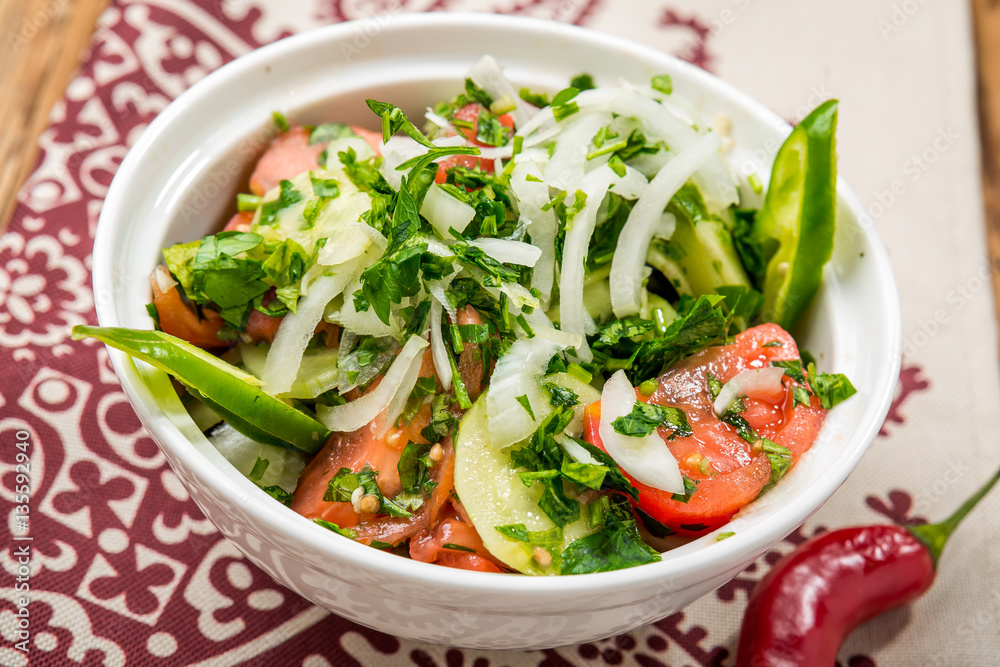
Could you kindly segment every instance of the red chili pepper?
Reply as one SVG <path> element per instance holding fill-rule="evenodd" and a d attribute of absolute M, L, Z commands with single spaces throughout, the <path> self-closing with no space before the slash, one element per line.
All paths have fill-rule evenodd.
<path fill-rule="evenodd" d="M 847 528 L 822 534 L 807 541 L 783 559 L 759 582 L 750 599 L 741 630 L 736 667 L 819 667 L 835 665 L 837 652 L 844 638 L 857 626 L 883 612 L 909 603 L 930 588 L 945 542 L 960 522 L 1000 479 L 1000 470 L 950 517 L 941 523 L 917 526 L 879 525 Z"/>

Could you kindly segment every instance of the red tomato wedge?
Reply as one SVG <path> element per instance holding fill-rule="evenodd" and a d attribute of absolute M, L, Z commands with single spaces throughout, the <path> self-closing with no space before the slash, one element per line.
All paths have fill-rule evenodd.
<path fill-rule="evenodd" d="M 443 519 L 432 529 L 425 528 L 410 540 L 410 557 L 415 560 L 468 570 L 494 572 L 502 572 L 495 560 L 485 547 L 474 527 L 451 509 Z"/>
<path fill-rule="evenodd" d="M 266 192 L 279 185 L 280 181 L 292 178 L 303 172 L 319 169 L 318 157 L 326 147 L 326 143 L 309 144 L 310 131 L 302 126 L 294 126 L 273 139 L 259 160 L 250 178 L 250 189 L 253 194 L 263 196 Z M 350 126 L 352 131 L 366 141 L 378 154 L 381 134 L 355 126 Z"/>
<path fill-rule="evenodd" d="M 350 502 L 327 501 L 323 499 L 330 481 L 342 467 L 358 472 L 367 464 L 378 473 L 377 482 L 384 496 L 393 497 L 402 489 L 397 467 L 403 450 L 408 442 L 426 442 L 419 433 L 430 420 L 430 408 L 420 410 L 406 428 L 392 428 L 382 439 L 375 436 L 375 422 L 350 433 L 335 433 L 317 456 L 313 459 L 300 476 L 292 505 L 293 510 L 310 519 L 319 518 L 345 528 L 350 528 L 358 532 L 358 541 L 369 544 L 374 540 L 395 544 L 412 537 L 422 530 L 435 527 L 439 522 L 454 487 L 454 454 L 450 437 L 442 440 L 442 460 L 430 470 L 430 476 L 437 484 L 430 496 L 410 518 L 396 518 L 383 515 L 357 513 Z M 424 356 L 420 374 L 423 378 L 433 375 L 433 362 L 429 350 Z M 368 386 L 367 391 L 371 391 L 379 384 L 377 379 Z"/>
<path fill-rule="evenodd" d="M 254 211 L 240 211 L 233 216 L 227 223 L 222 231 L 228 231 L 249 232 L 251 227 L 254 216 Z"/>
<path fill-rule="evenodd" d="M 458 166 L 469 168 L 478 168 L 489 173 L 494 172 L 494 161 L 487 159 L 465 155 L 454 155 L 446 158 L 438 162 L 439 168 L 435 180 L 439 184 L 445 183 L 447 179 L 447 172 L 452 168 Z M 454 118 L 471 123 L 473 127 L 469 128 L 464 127 L 458 129 L 466 138 L 469 144 L 482 147 L 488 146 L 476 139 L 476 127 L 480 113 L 485 108 L 478 103 L 474 102 L 465 105 L 455 112 Z M 503 114 L 497 117 L 498 121 L 507 128 L 514 129 L 514 120 L 507 114 Z"/>
<path fill-rule="evenodd" d="M 766 456 L 740 437 L 733 427 L 719 420 L 711 404 L 706 377 L 709 372 L 724 383 L 744 369 L 766 367 L 771 361 L 797 360 L 799 355 L 795 342 L 787 332 L 773 324 L 764 324 L 740 333 L 730 345 L 708 349 L 683 361 L 660 376 L 659 388 L 648 399 L 640 394 L 639 399 L 684 410 L 694 435 L 666 442 L 683 474 L 698 482 L 698 489 L 686 503 L 674 499 L 672 494 L 636 482 L 625 473 L 640 491 L 637 507 L 681 535 L 696 536 L 716 529 L 728 522 L 737 511 L 757 497 L 770 478 L 770 464 Z M 746 397 L 747 410 L 742 414 L 760 435 L 788 448 L 795 460 L 815 442 L 825 414 L 814 396 L 810 406 L 794 406 L 789 386 L 795 384 L 786 376 L 783 380 L 786 386 L 779 394 Z M 604 449 L 598 431 L 601 407 L 596 403 L 587 407 L 584 437 L 591 443 Z M 660 429 L 664 440 L 670 433 L 668 429 Z"/>
<path fill-rule="evenodd" d="M 184 301 L 179 291 L 179 286 L 162 291 L 155 274 L 160 271 L 167 272 L 166 267 L 159 266 L 150 277 L 153 301 L 162 331 L 178 337 L 204 349 L 215 349 L 227 347 L 229 343 L 219 340 L 217 335 L 224 323 L 219 314 L 204 308 L 202 318 Z"/>

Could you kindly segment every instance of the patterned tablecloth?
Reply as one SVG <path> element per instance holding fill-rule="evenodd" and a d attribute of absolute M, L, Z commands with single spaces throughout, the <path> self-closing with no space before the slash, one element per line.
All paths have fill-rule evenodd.
<path fill-rule="evenodd" d="M 53 112 L 38 167 L 23 187 L 12 225 L 0 239 L 0 485 L 5 520 L 0 533 L 0 663 L 7 665 L 327 665 L 331 664 L 502 665 L 732 665 L 737 629 L 751 587 L 782 552 L 825 527 L 943 517 L 999 464 L 1000 400 L 995 327 L 980 201 L 970 18 L 965 4 L 917 1 L 591 0 L 116 0 L 100 19 L 89 57 Z M 207 73 L 260 45 L 329 22 L 426 10 L 487 10 L 544 17 L 617 33 L 681 56 L 723 77 L 794 121 L 825 98 L 839 96 L 841 172 L 853 186 L 890 251 L 902 292 L 905 357 L 896 399 L 882 433 L 850 480 L 812 520 L 736 579 L 672 617 L 615 639 L 557 650 L 517 653 L 459 651 L 401 640 L 353 625 L 282 589 L 242 557 L 199 512 L 131 411 L 101 347 L 70 342 L 69 326 L 94 321 L 90 284 L 91 246 L 102 199 L 127 148 L 169 101 Z M 995 497 L 953 538 L 933 591 L 913 606 L 880 617 L 851 636 L 840 654 L 843 665 L 988 665 L 1000 652 L 1000 499 Z M 15 506 L 18 455 L 24 449 L 30 460 L 30 511 L 25 530 Z M 22 643 L 16 614 L 21 596 L 29 598 L 29 639 Z"/>

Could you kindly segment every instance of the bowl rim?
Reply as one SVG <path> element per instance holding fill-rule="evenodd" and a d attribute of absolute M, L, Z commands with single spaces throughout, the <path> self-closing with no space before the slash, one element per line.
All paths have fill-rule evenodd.
<path fill-rule="evenodd" d="M 898 294 L 885 247 L 874 232 L 859 200 L 838 176 L 838 197 L 854 217 L 872 250 L 871 258 L 882 278 L 878 285 L 883 300 L 892 307 L 886 309 L 884 327 L 892 384 L 871 395 L 877 406 L 847 455 L 817 482 L 802 489 L 794 504 L 765 517 L 742 532 L 709 548 L 639 567 L 568 577 L 529 577 L 464 571 L 413 561 L 348 540 L 324 535 L 311 521 L 266 498 L 248 492 L 227 475 L 215 475 L 210 485 L 220 497 L 231 503 L 250 501 L 253 516 L 262 532 L 285 536 L 289 542 L 303 542 L 337 562 L 371 571 L 382 571 L 426 584 L 427 588 L 496 595 L 578 595 L 690 577 L 700 571 L 717 571 L 748 562 L 788 534 L 815 512 L 850 475 L 876 436 L 889 409 L 901 360 L 901 320 Z M 121 200 L 161 135 L 187 108 L 222 83 L 231 81 L 274 58 L 299 50 L 307 50 L 350 34 L 360 19 L 314 29 L 266 45 L 224 64 L 177 97 L 149 125 L 125 157 L 114 178 L 101 211 L 94 242 L 94 265 L 93 278 L 94 294 L 114 294 L 112 245 L 115 236 L 125 230 Z M 728 98 L 785 132 L 792 128 L 775 113 L 734 86 L 693 65 L 657 49 L 594 30 L 537 18 L 465 12 L 399 14 L 382 29 L 386 34 L 432 27 L 458 29 L 502 29 L 559 35 L 572 40 L 582 40 L 600 48 L 611 48 L 636 54 L 648 62 L 658 61 L 684 73 L 693 83 Z M 127 355 L 109 348 L 111 362 L 132 405 L 145 426 L 158 435 L 155 440 L 194 471 L 212 467 L 165 414 Z M 119 325 L 114 299 L 95 299 L 98 320 L 103 327 Z M 651 586 L 650 596 L 661 592 Z"/>

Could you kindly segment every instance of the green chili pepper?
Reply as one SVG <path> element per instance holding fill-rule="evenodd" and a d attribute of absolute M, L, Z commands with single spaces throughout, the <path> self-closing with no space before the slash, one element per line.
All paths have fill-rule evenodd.
<path fill-rule="evenodd" d="M 71 332 L 74 340 L 91 337 L 150 364 L 174 377 L 215 410 L 236 430 L 256 441 L 298 449 L 310 453 L 316 453 L 330 436 L 329 430 L 309 415 L 264 392 L 258 379 L 181 339 L 159 331 L 75 326 Z"/>
<path fill-rule="evenodd" d="M 832 256 L 835 226 L 836 198 L 836 167 L 835 138 L 838 104 L 837 100 L 829 100 L 818 107 L 793 129 L 776 156 L 765 201 L 752 228 L 751 239 L 759 245 L 767 262 L 763 276 L 755 276 L 762 284 L 765 303 L 760 317 L 790 329 L 811 300 L 820 285 L 823 266 Z"/>

